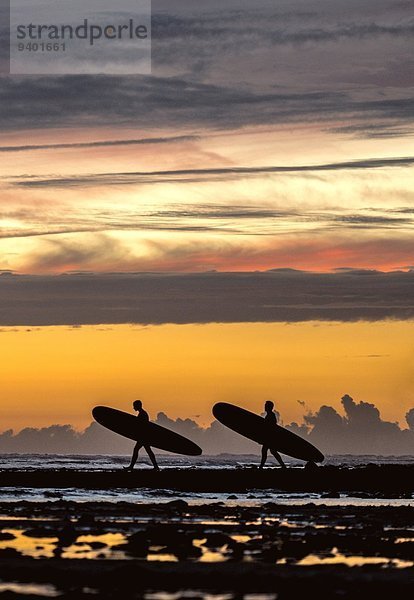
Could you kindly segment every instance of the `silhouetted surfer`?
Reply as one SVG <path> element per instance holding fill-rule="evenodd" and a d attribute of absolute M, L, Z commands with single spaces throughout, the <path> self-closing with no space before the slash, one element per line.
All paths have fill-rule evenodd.
<path fill-rule="evenodd" d="M 266 401 L 265 406 L 265 410 L 266 414 L 265 419 L 266 427 L 269 432 L 269 437 L 274 435 L 274 428 L 277 423 L 277 418 L 275 413 L 273 410 L 275 404 L 271 401 Z M 262 469 L 266 462 L 269 449 L 272 454 L 283 468 L 286 468 L 286 466 L 278 452 L 269 448 L 267 445 L 263 445 L 262 450 L 262 458 L 261 463 L 259 468 Z"/>
<path fill-rule="evenodd" d="M 142 437 L 135 445 L 131 459 L 131 462 L 129 466 L 125 467 L 124 466 L 125 470 L 132 471 L 138 458 L 139 451 L 141 447 L 144 447 L 153 465 L 155 470 L 160 471 L 154 454 L 150 446 L 146 442 L 144 433 Z M 143 408 L 141 400 L 135 400 L 133 403 L 133 409 L 138 412 L 137 419 L 137 423 L 145 429 L 145 424 L 149 422 L 149 415 Z"/>

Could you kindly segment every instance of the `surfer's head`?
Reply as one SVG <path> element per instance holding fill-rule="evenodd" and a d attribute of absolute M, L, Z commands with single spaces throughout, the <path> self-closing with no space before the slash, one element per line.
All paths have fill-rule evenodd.
<path fill-rule="evenodd" d="M 142 408 L 142 401 L 140 400 L 135 400 L 133 403 L 133 409 L 136 411 L 140 411 Z"/>
<path fill-rule="evenodd" d="M 265 402 L 265 411 L 268 413 L 272 412 L 274 407 L 274 403 L 271 401 L 269 400 Z"/>

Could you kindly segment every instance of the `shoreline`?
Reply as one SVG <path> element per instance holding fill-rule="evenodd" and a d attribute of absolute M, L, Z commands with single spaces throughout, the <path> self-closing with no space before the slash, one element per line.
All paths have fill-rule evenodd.
<path fill-rule="evenodd" d="M 145 468 L 139 468 L 131 473 L 121 470 L 111 470 L 93 471 L 69 469 L 52 469 L 22 470 L 6 469 L 0 471 L 0 491 L 2 487 L 49 488 L 76 488 L 102 490 L 119 488 L 130 489 L 148 488 L 153 489 L 166 489 L 187 492 L 238 493 L 253 489 L 270 489 L 291 492 L 345 492 L 349 491 L 386 493 L 391 498 L 414 492 L 414 465 L 388 464 L 370 464 L 363 466 L 321 466 L 309 468 L 269 468 L 262 470 L 255 468 L 225 468 L 219 469 L 197 468 L 166 468 L 158 472 Z"/>

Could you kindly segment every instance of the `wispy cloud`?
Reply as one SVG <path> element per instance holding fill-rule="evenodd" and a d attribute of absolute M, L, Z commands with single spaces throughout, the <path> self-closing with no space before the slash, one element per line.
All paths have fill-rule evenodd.
<path fill-rule="evenodd" d="M 159 137 L 153 137 L 138 139 L 109 140 L 85 142 L 71 143 L 38 144 L 36 145 L 22 145 L 0 146 L 0 152 L 8 153 L 46 150 L 67 149 L 95 148 L 100 147 L 125 146 L 160 144 L 172 144 L 190 141 L 196 141 L 200 137 L 193 135 L 180 135 L 182 136 Z"/>
<path fill-rule="evenodd" d="M 348 170 L 353 171 L 377 169 L 410 167 L 414 165 L 414 157 L 384 158 L 370 158 L 359 160 L 310 165 L 244 167 L 207 168 L 203 169 L 182 169 L 158 171 L 134 172 L 117 172 L 95 173 L 87 175 L 76 175 L 64 177 L 42 178 L 38 177 L 18 178 L 14 180 L 14 185 L 22 187 L 65 187 L 82 186 L 154 184 L 160 182 L 188 183 L 235 179 L 270 174 L 341 171 Z"/>

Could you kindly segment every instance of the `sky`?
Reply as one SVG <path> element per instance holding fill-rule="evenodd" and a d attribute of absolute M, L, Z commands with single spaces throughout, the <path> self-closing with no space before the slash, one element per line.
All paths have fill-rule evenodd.
<path fill-rule="evenodd" d="M 78 428 L 88 426 L 93 403 L 108 403 L 126 410 L 137 395 L 148 401 L 154 415 L 163 410 L 173 419 L 191 417 L 208 426 L 214 400 L 237 401 L 259 412 L 264 399 L 274 399 L 287 423 L 330 403 L 345 417 L 341 397 L 345 394 L 376 405 L 384 417 L 405 427 L 405 414 L 414 404 L 412 325 L 414 266 L 414 123 L 412 38 L 414 30 L 411 2 L 403 0 L 301 0 L 220 1 L 154 0 L 152 11 L 152 75 L 0 77 L 0 337 L 2 402 L 0 408 L 3 429 L 68 423 Z"/>

